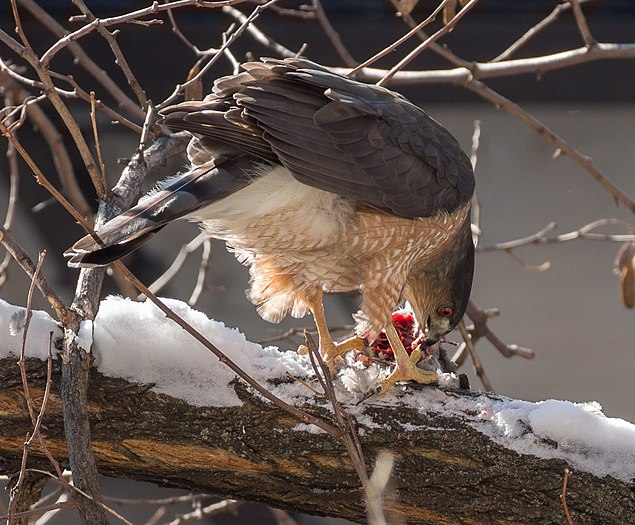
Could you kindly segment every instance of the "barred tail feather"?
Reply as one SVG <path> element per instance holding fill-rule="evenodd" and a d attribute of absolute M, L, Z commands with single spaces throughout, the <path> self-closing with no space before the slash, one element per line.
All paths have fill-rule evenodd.
<path fill-rule="evenodd" d="M 240 158 L 228 161 L 224 158 L 218 158 L 175 178 L 168 179 L 140 201 L 137 205 L 106 223 L 95 231 L 98 241 L 90 235 L 85 236 L 74 244 L 64 255 L 69 257 L 68 265 L 72 267 L 90 267 L 103 266 L 128 254 L 141 246 L 169 222 L 184 217 L 203 207 L 222 199 L 243 188 L 250 183 L 253 177 L 247 174 L 249 166 Z"/>

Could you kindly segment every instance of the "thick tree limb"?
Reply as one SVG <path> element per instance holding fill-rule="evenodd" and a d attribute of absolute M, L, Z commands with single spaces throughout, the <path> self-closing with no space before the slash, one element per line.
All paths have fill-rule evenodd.
<path fill-rule="evenodd" d="M 105 377 L 92 370 L 89 404 L 94 449 L 100 473 L 110 476 L 140 480 L 265 503 L 279 507 L 364 521 L 365 512 L 360 485 L 343 443 L 324 433 L 312 433 L 297 429 L 297 421 L 279 409 L 262 401 L 240 384 L 235 387 L 244 403 L 241 407 L 219 408 L 197 408 L 167 396 L 154 393 L 145 386 Z M 419 523 L 444 524 L 563 523 L 565 519 L 560 497 L 566 464 L 559 460 L 545 460 L 518 454 L 500 446 L 472 428 L 463 418 L 422 412 L 406 406 L 367 406 L 365 412 L 382 425 L 364 426 L 365 418 L 360 421 L 361 439 L 366 457 L 372 461 L 380 450 L 389 449 L 396 457 L 392 483 L 394 491 L 386 495 L 388 519 Z M 575 525 L 635 523 L 634 487 L 609 477 L 601 479 L 577 470 L 568 481 L 566 502 Z M 32 426 L 25 404 L 16 360 L 0 359 L 0 474 L 19 470 L 23 438 Z M 47 408 L 47 447 L 64 463 L 66 457 L 58 372 L 54 373 L 54 387 Z M 42 396 L 46 375 L 46 363 L 36 360 L 27 361 L 32 396 Z M 29 466 L 46 466 L 46 460 L 32 449 Z M 320 417 L 331 417 L 325 406 L 307 408 Z M 418 430 L 404 430 L 407 422 Z"/>

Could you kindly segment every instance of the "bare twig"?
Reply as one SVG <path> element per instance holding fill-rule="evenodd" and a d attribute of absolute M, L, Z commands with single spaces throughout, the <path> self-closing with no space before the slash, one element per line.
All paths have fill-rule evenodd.
<path fill-rule="evenodd" d="M 69 51 L 75 56 L 77 63 L 92 75 L 118 103 L 119 107 L 128 112 L 138 119 L 143 119 L 144 115 L 144 111 L 120 89 L 118 85 L 110 78 L 104 70 L 99 67 L 81 47 L 77 42 L 70 42 L 68 46 Z M 63 38 L 67 33 L 66 29 L 62 26 L 39 5 L 33 0 L 18 0 L 18 3 L 23 6 L 58 38 Z"/>
<path fill-rule="evenodd" d="M 433 13 L 420 23 L 415 26 L 407 33 L 393 43 L 388 46 L 351 70 L 348 74 L 348 76 L 353 76 L 359 71 L 363 69 L 390 53 L 394 52 L 402 44 L 408 40 L 414 35 L 418 33 L 427 25 L 436 19 L 438 14 L 449 0 L 443 0 L 433 12 Z"/>
<path fill-rule="evenodd" d="M 152 15 L 169 10 L 191 6 L 195 6 L 201 8 L 219 8 L 226 5 L 233 5 L 244 2 L 246 0 L 232 0 L 214 1 L 192 0 L 178 0 L 161 4 L 154 2 L 149 7 L 126 13 L 121 15 L 103 19 L 96 19 L 77 30 L 61 38 L 46 51 L 41 59 L 43 65 L 47 66 L 54 56 L 73 42 L 78 40 L 95 31 L 99 26 L 104 28 L 127 23 L 145 16 Z"/>
<path fill-rule="evenodd" d="M 490 61 L 493 62 L 498 62 L 509 59 L 519 49 L 552 23 L 555 22 L 561 13 L 570 9 L 571 7 L 571 2 L 558 3 L 551 13 L 538 23 L 533 26 L 503 52 L 495 58 Z"/>
<path fill-rule="evenodd" d="M 106 197 L 108 193 L 106 187 L 104 186 L 92 155 L 88 146 L 83 137 L 78 124 L 70 111 L 63 101 L 51 77 L 51 73 L 30 47 L 22 46 L 4 32 L 0 30 L 0 40 L 5 43 L 20 56 L 26 60 L 36 71 L 40 80 L 44 87 L 47 97 L 52 103 L 68 129 L 73 139 L 100 198 Z"/>
<path fill-rule="evenodd" d="M 124 55 L 116 41 L 115 37 L 115 33 L 111 33 L 108 29 L 101 24 L 99 19 L 93 15 L 86 5 L 83 0 L 72 0 L 75 5 L 80 9 L 90 23 L 95 22 L 97 26 L 97 30 L 102 37 L 107 41 L 115 57 L 115 62 L 121 69 L 128 83 L 138 99 L 144 113 L 147 109 L 148 102 L 145 93 L 138 82 L 131 69 Z"/>
<path fill-rule="evenodd" d="M 312 10 L 327 36 L 345 64 L 350 67 L 354 67 L 357 63 L 357 62 L 345 46 L 338 32 L 333 27 L 324 10 L 320 0 L 311 0 L 312 6 Z"/>
<path fill-rule="evenodd" d="M 565 515 L 568 525 L 574 525 L 568 507 L 566 499 L 567 491 L 567 486 L 570 473 L 569 468 L 564 468 L 564 476 L 562 490 L 560 497 Z"/>
<path fill-rule="evenodd" d="M 36 274 L 36 267 L 25 251 L 20 246 L 10 233 L 4 227 L 0 225 L 0 242 L 20 265 L 28 276 L 34 279 L 36 285 L 44 297 L 55 311 L 58 318 L 62 323 L 69 319 L 72 314 L 55 293 L 44 276 Z"/>
<path fill-rule="evenodd" d="M 472 337 L 468 331 L 463 320 L 457 325 L 464 340 L 466 348 L 472 360 L 474 367 L 476 373 L 480 379 L 484 387 L 486 392 L 494 393 L 495 391 L 486 373 L 474 346 Z"/>
<path fill-rule="evenodd" d="M 78 222 L 88 231 L 93 233 L 90 225 L 87 221 L 72 205 L 47 179 L 28 153 L 15 136 L 1 121 L 0 123 L 0 131 L 13 145 L 34 174 L 37 182 L 48 190 L 55 198 L 74 218 Z"/>
<path fill-rule="evenodd" d="M 461 18 L 463 18 L 476 4 L 480 0 L 470 0 L 446 25 L 424 41 L 393 67 L 377 84 L 381 86 L 385 85 L 394 77 L 396 73 L 400 71 L 433 43 L 440 38 L 451 31 Z"/>
<path fill-rule="evenodd" d="M 305 340 L 311 362 L 317 378 L 324 391 L 324 395 L 331 404 L 337 420 L 337 424 L 341 431 L 340 437 L 344 444 L 362 486 L 366 499 L 366 510 L 370 523 L 374 525 L 385 525 L 386 522 L 381 504 L 381 497 L 375 491 L 368 476 L 366 462 L 355 422 L 352 416 L 342 407 L 337 398 L 331 378 L 331 372 L 324 362 L 312 336 L 305 331 Z"/>
<path fill-rule="evenodd" d="M 236 364 L 199 332 L 190 325 L 168 307 L 127 269 L 120 260 L 113 263 L 119 267 L 126 277 L 150 300 L 169 318 L 175 322 L 185 330 L 217 357 L 221 362 L 227 366 L 249 385 L 274 404 L 297 418 L 303 422 L 309 424 L 314 424 L 329 434 L 334 437 L 339 437 L 340 434 L 337 429 L 322 420 L 311 415 L 283 401 L 272 394 L 246 373 Z"/>
<path fill-rule="evenodd" d="M 73 204 L 83 216 L 88 217 L 92 212 L 78 184 L 72 162 L 64 143 L 62 135 L 39 105 L 29 103 L 32 99 L 30 94 L 18 86 L 16 82 L 7 75 L 6 71 L 0 74 L 0 79 L 5 88 L 5 92 L 14 93 L 16 100 L 24 107 L 29 118 L 33 124 L 41 133 L 48 146 L 61 183 L 66 193 Z"/>
<path fill-rule="evenodd" d="M 16 519 L 25 518 L 39 516 L 48 512 L 53 512 L 58 511 L 62 509 L 71 507 L 75 506 L 75 503 L 71 501 L 62 501 L 64 502 L 59 502 L 52 505 L 42 507 L 38 507 L 33 509 L 14 513 L 12 517 Z M 0 519 L 5 519 L 9 518 L 9 516 L 0 516 Z"/>
<path fill-rule="evenodd" d="M 469 331 L 473 345 L 475 345 L 481 337 L 487 338 L 493 346 L 508 358 L 516 356 L 532 359 L 535 357 L 534 351 L 514 344 L 505 344 L 497 335 L 492 332 L 487 323 L 488 319 L 499 315 L 498 310 L 481 310 L 471 301 L 469 301 L 466 312 L 475 325 L 468 330 Z M 459 364 L 458 360 L 453 359 Z"/>
<path fill-rule="evenodd" d="M 197 282 L 188 302 L 189 306 L 194 306 L 198 301 L 201 294 L 204 289 L 205 279 L 209 265 L 209 260 L 211 253 L 211 242 L 209 238 L 206 238 L 203 243 L 203 252 L 201 256 L 201 260 L 197 277 Z"/>
<path fill-rule="evenodd" d="M 137 134 L 141 134 L 142 130 L 142 127 L 136 124 L 104 104 L 99 100 L 95 99 L 95 107 L 110 118 L 115 123 L 121 124 Z M 74 89 L 73 94 L 86 102 L 90 102 L 91 98 L 89 94 L 79 86 L 73 77 L 69 76 L 62 77 L 62 79 L 70 84 Z"/>
<path fill-rule="evenodd" d="M 34 402 L 30 392 L 25 365 L 25 361 L 26 343 L 32 315 L 32 301 L 35 284 L 40 272 L 42 264 L 44 260 L 45 252 L 40 252 L 37 266 L 32 277 L 27 297 L 26 314 L 22 331 L 22 340 L 18 364 L 21 376 L 23 390 L 28 410 L 32 424 L 36 427 L 34 432 L 39 432 L 39 426 L 36 426 L 36 419 L 34 408 L 33 409 Z M 17 508 L 19 498 L 26 476 L 26 467 L 29 450 L 31 443 L 31 439 L 27 439 L 23 445 L 21 467 L 19 472 L 17 481 L 10 491 L 11 496 L 9 501 L 8 522 L 12 523 L 18 510 L 22 510 Z M 43 408 L 45 404 L 43 401 Z"/>
<path fill-rule="evenodd" d="M 478 246 L 481 234 L 480 221 L 480 200 L 479 202 L 477 191 L 475 190 L 472 202 L 472 236 L 475 247 Z M 474 129 L 472 137 L 472 141 L 470 159 L 473 171 L 476 173 L 476 169 L 478 158 L 478 151 L 480 144 L 481 128 L 481 124 L 480 120 L 474 120 Z"/>
<path fill-rule="evenodd" d="M 498 107 L 513 115 L 533 129 L 558 148 L 564 154 L 570 157 L 586 170 L 602 187 L 612 195 L 614 199 L 635 213 L 635 201 L 607 178 L 594 164 L 591 158 L 581 153 L 543 123 L 510 100 L 478 81 L 473 81 L 466 84 L 467 88 L 475 92 Z"/>
<path fill-rule="evenodd" d="M 149 289 L 154 293 L 158 293 L 180 270 L 183 264 L 192 253 L 193 253 L 204 243 L 208 236 L 205 232 L 200 232 L 197 236 L 186 244 L 182 246 L 176 257 L 168 269 L 149 286 Z"/>
<path fill-rule="evenodd" d="M 580 3 L 580 0 L 571 0 L 571 5 L 577 25 L 584 42 L 587 47 L 592 47 L 596 42 L 591 33 L 588 26 L 586 18 L 583 13 Z"/>
<path fill-rule="evenodd" d="M 633 226 L 619 219 L 611 218 L 604 218 L 586 224 L 575 230 L 552 237 L 546 236 L 556 228 L 556 222 L 551 222 L 534 234 L 514 240 L 481 247 L 478 250 L 483 252 L 500 251 L 506 251 L 531 244 L 551 244 L 562 243 L 580 239 L 624 243 L 622 242 L 635 241 L 635 233 L 621 234 L 608 234 L 594 233 L 593 230 L 608 225 L 619 225 L 625 227 L 629 232 L 633 232 Z"/>
<path fill-rule="evenodd" d="M 177 517 L 175 519 L 165 523 L 165 525 L 182 525 L 193 522 L 202 520 L 205 518 L 220 514 L 236 508 L 244 502 L 228 499 L 217 503 L 211 504 L 205 507 L 198 508 L 191 512 Z"/>
<path fill-rule="evenodd" d="M 416 85 L 430 83 L 449 83 L 464 84 L 473 79 L 495 78 L 530 73 L 542 75 L 547 72 L 577 65 L 597 60 L 630 59 L 635 58 L 635 44 L 609 43 L 597 43 L 592 48 L 583 47 L 535 57 L 494 62 L 470 62 L 468 66 L 461 66 L 451 69 L 429 70 L 398 70 L 391 78 L 389 84 L 393 86 Z M 361 77 L 370 82 L 377 82 L 384 78 L 389 72 L 385 69 L 373 68 L 365 68 Z M 331 68 L 342 74 L 348 74 L 351 70 L 347 68 Z M 449 58 L 453 53 L 446 48 L 444 57 Z M 466 62 L 455 56 L 459 61 Z"/>
<path fill-rule="evenodd" d="M 260 30 L 255 24 L 252 23 L 247 26 L 247 31 L 256 41 L 272 50 L 283 57 L 294 57 L 296 53 L 277 42 Z M 246 22 L 247 16 L 237 9 L 230 6 L 223 6 L 222 12 L 234 18 L 238 23 L 243 24 Z"/>
<path fill-rule="evenodd" d="M 234 31 L 206 64 L 202 67 L 198 73 L 182 85 L 177 85 L 173 93 L 160 104 L 156 106 L 159 110 L 174 102 L 177 96 L 189 85 L 197 81 L 212 67 L 227 48 L 236 41 L 236 40 L 259 15 L 262 12 L 275 4 L 278 0 L 270 0 L 265 3 L 257 6 L 236 31 Z M 230 5 L 237 2 L 228 1 L 225 5 Z"/>
<path fill-rule="evenodd" d="M 106 176 L 105 165 L 102 158 L 101 149 L 98 130 L 97 126 L 95 108 L 95 93 L 91 91 L 90 94 L 91 109 L 90 114 L 95 144 L 95 146 L 97 153 L 100 171 L 105 185 L 107 184 L 106 180 Z"/>

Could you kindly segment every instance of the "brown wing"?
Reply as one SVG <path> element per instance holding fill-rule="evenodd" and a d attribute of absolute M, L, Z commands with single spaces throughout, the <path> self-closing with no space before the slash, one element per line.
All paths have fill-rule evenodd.
<path fill-rule="evenodd" d="M 404 217 L 427 217 L 443 209 L 450 212 L 468 201 L 474 192 L 474 179 L 469 160 L 449 132 L 419 108 L 400 95 L 384 88 L 368 85 L 337 75 L 314 63 L 300 59 L 267 60 L 245 64 L 246 72 L 220 79 L 215 83 L 214 92 L 203 102 L 189 102 L 166 108 L 164 123 L 174 129 L 185 129 L 195 134 L 189 155 L 204 160 L 203 152 L 216 149 L 222 144 L 251 154 L 265 161 L 282 163 L 291 171 L 296 179 L 308 185 L 363 202 L 385 212 Z"/>

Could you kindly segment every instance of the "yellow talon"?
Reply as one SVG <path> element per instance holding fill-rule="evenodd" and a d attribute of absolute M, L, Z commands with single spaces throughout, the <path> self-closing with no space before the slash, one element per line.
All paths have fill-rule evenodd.
<path fill-rule="evenodd" d="M 408 355 L 392 323 L 386 329 L 386 334 L 395 355 L 396 367 L 389 377 L 382 381 L 379 385 L 376 392 L 378 394 L 383 394 L 389 390 L 391 386 L 398 382 L 413 380 L 419 383 L 426 384 L 430 384 L 438 381 L 438 375 L 433 372 L 421 369 L 416 366 L 422 356 L 422 351 L 418 348 Z"/>

